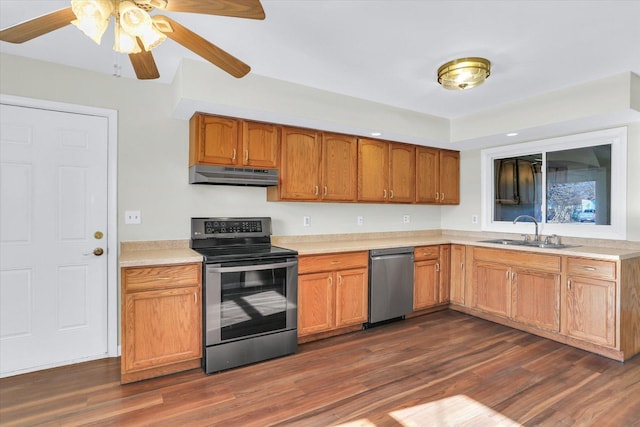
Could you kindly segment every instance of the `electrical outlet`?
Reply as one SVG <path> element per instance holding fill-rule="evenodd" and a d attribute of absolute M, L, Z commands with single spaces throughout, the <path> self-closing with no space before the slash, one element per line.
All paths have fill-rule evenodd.
<path fill-rule="evenodd" d="M 311 221 L 310 216 L 304 216 L 303 219 L 303 226 L 306 227 L 310 227 L 311 223 Z"/>
<path fill-rule="evenodd" d="M 472 224 L 477 224 L 478 222 L 478 216 L 479 215 L 475 214 L 471 216 L 473 217 L 472 218 L 471 220 Z"/>
<path fill-rule="evenodd" d="M 410 222 L 410 215 L 404 215 L 403 218 L 403 223 L 405 224 L 409 224 Z"/>
<path fill-rule="evenodd" d="M 141 224 L 141 215 L 140 211 L 125 211 L 125 224 Z"/>
<path fill-rule="evenodd" d="M 362 226 L 364 222 L 364 220 L 363 216 L 357 216 L 357 224 L 358 226 Z"/>

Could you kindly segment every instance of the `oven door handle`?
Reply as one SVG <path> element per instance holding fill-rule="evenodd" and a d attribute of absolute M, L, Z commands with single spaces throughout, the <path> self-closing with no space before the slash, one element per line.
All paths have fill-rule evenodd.
<path fill-rule="evenodd" d="M 266 270 L 278 268 L 284 268 L 291 267 L 296 265 L 298 261 L 296 259 L 295 261 L 283 262 L 280 263 L 262 264 L 244 266 L 224 267 L 212 267 L 208 266 L 206 270 L 212 273 L 225 273 L 236 272 L 255 271 Z"/>

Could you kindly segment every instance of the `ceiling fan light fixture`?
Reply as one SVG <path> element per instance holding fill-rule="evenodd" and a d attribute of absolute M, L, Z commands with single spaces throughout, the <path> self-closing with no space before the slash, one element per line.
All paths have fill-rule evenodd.
<path fill-rule="evenodd" d="M 118 20 L 116 20 L 115 31 L 115 36 L 113 49 L 117 52 L 127 54 L 132 54 L 141 52 L 141 49 L 135 37 L 122 30 Z"/>
<path fill-rule="evenodd" d="M 152 21 L 150 15 L 131 1 L 122 1 L 119 5 L 120 24 L 126 32 L 134 36 L 140 36 L 152 26 Z"/>
<path fill-rule="evenodd" d="M 444 88 L 452 90 L 463 90 L 472 88 L 481 84 L 490 76 L 491 64 L 489 60 L 479 57 L 468 57 L 452 60 L 442 65 L 438 70 L 438 81 Z"/>
<path fill-rule="evenodd" d="M 71 4 L 72 10 L 77 19 L 70 22 L 82 31 L 86 35 L 99 45 L 102 37 L 107 28 L 113 8 L 112 2 L 103 1 L 81 0 L 71 0 Z"/>
<path fill-rule="evenodd" d="M 167 36 L 153 27 L 149 27 L 148 29 L 138 36 L 142 42 L 144 46 L 146 51 L 149 51 L 160 45 L 165 39 L 166 41 Z"/>

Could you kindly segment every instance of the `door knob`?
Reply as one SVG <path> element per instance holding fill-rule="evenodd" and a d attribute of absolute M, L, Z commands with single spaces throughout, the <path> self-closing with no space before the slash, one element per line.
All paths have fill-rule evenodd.
<path fill-rule="evenodd" d="M 104 249 L 100 247 L 96 247 L 91 253 L 82 254 L 86 256 L 92 255 L 99 256 L 100 256 L 104 254 Z"/>
<path fill-rule="evenodd" d="M 97 239 L 102 239 L 103 237 L 103 233 L 100 231 L 96 231 L 94 234 L 94 238 Z"/>

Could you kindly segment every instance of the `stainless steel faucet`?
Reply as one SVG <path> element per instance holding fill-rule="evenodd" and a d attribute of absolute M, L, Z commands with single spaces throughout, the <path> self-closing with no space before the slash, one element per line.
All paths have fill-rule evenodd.
<path fill-rule="evenodd" d="M 513 221 L 514 225 L 515 224 L 520 220 L 524 218 L 527 218 L 534 222 L 535 226 L 535 234 L 534 241 L 538 241 L 539 239 L 538 227 L 538 223 L 536 219 L 532 216 L 528 215 L 518 215 Z"/>

